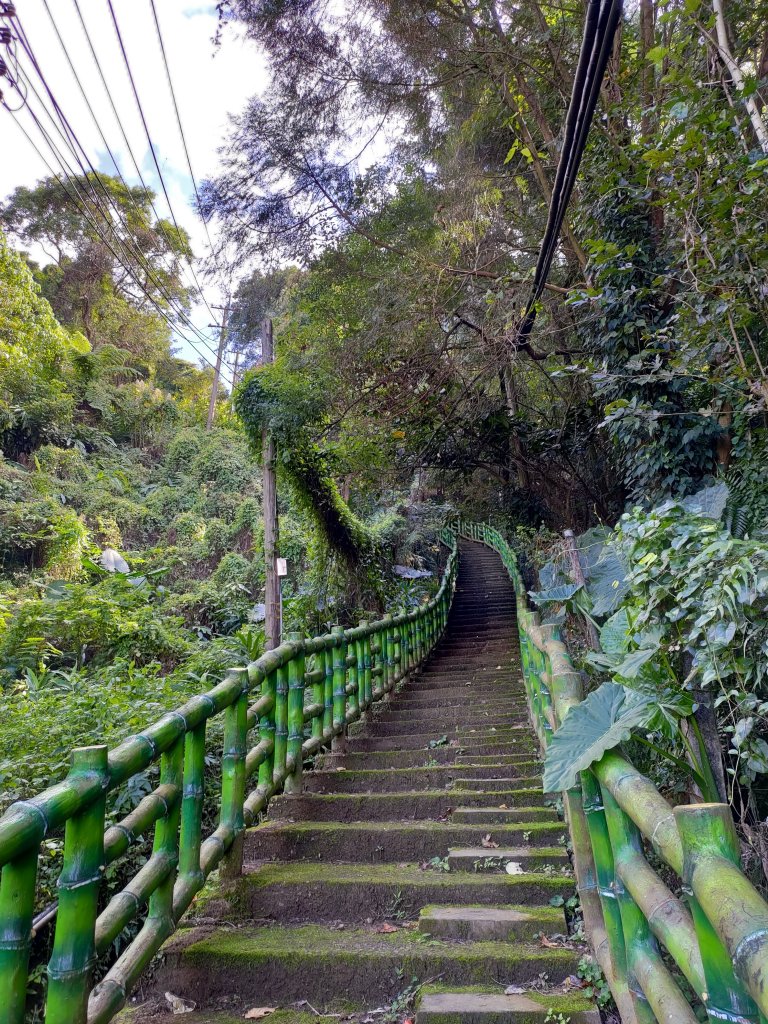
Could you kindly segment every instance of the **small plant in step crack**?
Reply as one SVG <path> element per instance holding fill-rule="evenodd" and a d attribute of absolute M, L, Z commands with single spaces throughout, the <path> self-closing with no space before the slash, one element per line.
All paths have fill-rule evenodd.
<path fill-rule="evenodd" d="M 407 915 L 403 905 L 403 897 L 401 891 L 396 891 L 393 895 L 391 900 L 384 912 L 384 917 L 391 919 L 400 920 L 404 919 Z"/>
<path fill-rule="evenodd" d="M 477 873 L 477 872 L 497 870 L 504 866 L 504 862 L 503 858 L 490 856 L 473 862 L 473 871 Z"/>
<path fill-rule="evenodd" d="M 435 856 L 421 865 L 423 870 L 434 870 L 438 871 L 449 872 L 450 868 L 447 856 L 440 858 L 442 857 Z"/>
<path fill-rule="evenodd" d="M 602 1008 L 607 1007 L 612 1001 L 612 996 L 608 984 L 598 963 L 590 955 L 585 955 L 579 962 L 577 974 L 584 984 L 584 994 L 589 998 L 593 998 L 598 1006 Z"/>
<path fill-rule="evenodd" d="M 376 1016 L 377 1024 L 397 1024 L 408 1010 L 412 1007 L 422 984 L 416 976 L 412 976 L 409 983 L 398 994 L 392 1002 L 385 1009 L 384 1013 Z M 403 968 L 397 968 L 396 975 L 398 982 L 404 981 L 406 974 Z"/>
<path fill-rule="evenodd" d="M 522 835 L 523 835 L 523 841 L 526 843 L 530 843 L 532 832 L 533 831 L 524 831 Z"/>
<path fill-rule="evenodd" d="M 556 1011 L 550 1007 L 545 1018 L 544 1024 L 571 1024 L 571 1016 Z"/>
<path fill-rule="evenodd" d="M 436 739 L 429 740 L 427 747 L 427 749 L 433 749 L 444 746 L 448 745 L 448 739 L 447 735 L 443 735 Z"/>
<path fill-rule="evenodd" d="M 426 768 L 434 768 L 439 766 L 439 762 L 435 758 L 431 758 L 424 762 L 423 767 Z"/>

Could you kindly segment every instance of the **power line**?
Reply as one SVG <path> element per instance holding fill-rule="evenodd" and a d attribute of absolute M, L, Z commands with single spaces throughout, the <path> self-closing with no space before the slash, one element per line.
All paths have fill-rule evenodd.
<path fill-rule="evenodd" d="M 151 7 L 158 39 L 165 69 L 168 84 L 173 104 L 180 135 L 183 146 L 187 164 L 197 200 L 198 212 L 206 233 L 211 253 L 213 256 L 214 248 L 208 229 L 208 224 L 202 213 L 202 204 L 197 181 L 193 169 L 174 88 L 156 7 L 155 0 L 150 0 Z"/>
<path fill-rule="evenodd" d="M 173 298 L 153 274 L 152 269 L 141 251 L 134 245 L 132 253 L 127 240 L 120 238 L 114 228 L 110 215 L 104 212 L 90 177 L 77 150 L 81 152 L 93 175 L 93 179 L 103 192 L 106 199 L 113 207 L 126 232 L 129 242 L 131 236 L 130 229 L 124 218 L 123 212 L 105 186 L 52 92 L 22 26 L 17 17 L 20 41 L 48 95 L 65 132 L 59 127 L 33 83 L 19 65 L 19 70 L 23 75 L 46 115 L 82 170 L 84 185 L 91 190 L 93 206 L 104 219 L 113 236 L 115 243 L 136 260 L 173 311 L 197 336 L 202 344 L 216 355 L 216 351 L 210 344 L 208 340 L 190 319 L 184 310 L 175 306 Z M 72 170 L 48 137 L 45 137 L 49 147 L 67 174 L 74 179 Z M 130 275 L 130 270 L 110 245 L 110 249 Z M 131 276 L 150 299 L 146 288 L 132 273 Z M 183 339 L 192 343 L 169 319 L 171 325 Z M 34 115 L 38 127 L 43 130 L 38 118 Z M 170 246 L 170 239 L 165 235 Z"/>

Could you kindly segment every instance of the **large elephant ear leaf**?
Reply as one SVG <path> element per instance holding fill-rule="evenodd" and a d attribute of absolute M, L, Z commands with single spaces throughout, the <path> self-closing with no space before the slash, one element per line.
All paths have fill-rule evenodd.
<path fill-rule="evenodd" d="M 652 698 L 607 681 L 583 701 L 569 711 L 560 727 L 552 736 L 546 753 L 543 786 L 545 792 L 555 792 L 569 789 L 576 785 L 579 773 L 600 759 L 605 752 L 626 741 L 634 729 L 646 725 L 656 710 Z"/>
<path fill-rule="evenodd" d="M 604 623 L 600 629 L 599 636 L 600 646 L 603 652 L 608 655 L 622 655 L 626 653 L 629 647 L 629 636 L 630 626 L 627 608 L 621 608 Z"/>
<path fill-rule="evenodd" d="M 729 495 L 729 488 L 724 482 L 707 487 L 687 497 L 681 501 L 681 505 L 687 512 L 716 520 L 721 519 L 726 507 Z"/>
<path fill-rule="evenodd" d="M 544 591 L 530 591 L 529 594 L 532 600 L 539 605 L 544 605 L 550 603 L 556 603 L 561 604 L 570 601 L 582 588 L 582 584 L 563 584 Z"/>

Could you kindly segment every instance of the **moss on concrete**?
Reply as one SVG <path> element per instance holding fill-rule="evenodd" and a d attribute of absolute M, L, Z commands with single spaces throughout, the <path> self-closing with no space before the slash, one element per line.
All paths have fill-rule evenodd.
<path fill-rule="evenodd" d="M 573 879 L 559 874 L 548 875 L 538 872 L 530 872 L 518 875 L 495 875 L 470 872 L 454 873 L 419 869 L 418 865 L 346 863 L 322 863 L 307 861 L 299 862 L 266 864 L 253 873 L 249 873 L 235 884 L 239 887 L 291 884 L 324 883 L 330 885 L 337 885 L 357 883 L 369 884 L 414 885 L 444 885 L 448 887 L 457 884 L 475 886 L 502 884 L 513 892 L 516 886 L 533 882 L 551 890 L 553 895 L 573 890 Z"/>

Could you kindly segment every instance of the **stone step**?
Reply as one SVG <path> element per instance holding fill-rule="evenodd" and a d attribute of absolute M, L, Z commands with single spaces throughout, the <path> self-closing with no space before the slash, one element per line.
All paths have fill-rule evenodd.
<path fill-rule="evenodd" d="M 513 728 L 529 729 L 527 712 L 521 710 L 520 714 L 501 716 L 496 715 L 480 716 L 465 715 L 461 717 L 447 713 L 432 715 L 417 715 L 406 713 L 386 717 L 380 716 L 366 726 L 366 733 L 372 736 L 388 736 L 411 735 L 421 730 L 455 730 L 458 734 L 481 731 L 487 734 L 492 730 L 496 731 Z"/>
<path fill-rule="evenodd" d="M 365 735 L 364 727 L 359 734 L 350 735 L 347 748 L 351 751 L 384 751 L 422 749 L 428 749 L 428 740 L 439 740 L 442 735 L 446 735 L 449 745 L 460 747 L 467 752 L 491 755 L 499 751 L 513 748 L 517 750 L 529 750 L 533 753 L 536 749 L 534 737 L 530 729 L 521 728 L 501 733 L 495 732 L 490 734 L 487 739 L 480 733 L 470 733 L 458 738 L 458 734 L 455 730 L 449 734 L 425 735 L 423 732 L 404 736 L 386 737 L 373 737 Z"/>
<path fill-rule="evenodd" d="M 524 689 L 513 692 L 505 685 L 501 684 L 495 689 L 488 687 L 479 690 L 470 682 L 466 682 L 455 690 L 442 690 L 439 695 L 419 690 L 405 691 L 398 694 L 392 710 L 413 710 L 421 708 L 456 708 L 466 709 L 472 707 L 485 710 L 489 708 L 513 708 L 525 700 Z"/>
<path fill-rule="evenodd" d="M 436 986 L 425 986 L 421 992 L 414 1024 L 543 1024 L 554 1021 L 566 1021 L 570 1024 L 600 1024 L 600 1012 L 593 1008 L 589 1000 L 581 996 L 536 990 L 507 995 L 498 987 L 494 989 L 475 986 L 460 990 L 441 989 Z"/>
<path fill-rule="evenodd" d="M 486 835 L 501 847 L 555 847 L 564 834 L 562 822 L 518 822 L 490 827 L 483 825 L 465 825 L 453 822 L 413 821 L 310 822 L 306 821 L 269 820 L 247 831 L 245 839 L 245 859 L 252 863 L 263 860 L 321 859 L 326 861 L 388 863 L 422 861 L 445 856 L 451 846 L 481 847 L 481 842 Z"/>
<path fill-rule="evenodd" d="M 544 808 L 544 797 L 541 787 L 484 793 L 462 791 L 459 795 L 450 790 L 383 793 L 334 793 L 328 794 L 306 793 L 295 796 L 281 796 L 270 803 L 270 813 L 273 817 L 290 820 L 323 821 L 398 821 L 440 819 L 447 818 L 459 802 L 462 806 L 470 799 L 477 808 L 497 808 L 500 803 L 519 811 L 519 821 L 547 821 L 558 820 L 553 808 Z"/>
<path fill-rule="evenodd" d="M 476 764 L 479 768 L 494 764 L 513 765 L 522 761 L 534 760 L 535 756 L 532 750 L 527 750 L 500 755 L 496 758 L 483 755 L 482 759 L 463 752 L 463 747 L 444 744 L 433 747 L 426 746 L 403 751 L 349 751 L 345 753 L 325 753 L 317 768 L 333 770 L 340 766 L 348 770 L 391 768 L 424 767 L 431 766 L 436 762 L 440 764 Z"/>
<path fill-rule="evenodd" d="M 421 869 L 415 863 L 381 864 L 306 862 L 273 862 L 249 869 L 228 888 L 224 897 L 204 904 L 204 915 L 238 923 L 256 919 L 271 919 L 288 923 L 299 921 L 345 921 L 352 924 L 388 920 L 415 920 L 422 908 L 430 904 L 545 906 L 555 897 L 569 898 L 575 891 L 574 879 L 556 873 L 549 876 L 539 872 L 510 875 L 503 872 L 448 872 L 445 857 Z"/>
<path fill-rule="evenodd" d="M 564 911 L 560 908 L 550 907 L 519 907 L 488 905 L 484 906 L 458 906 L 428 905 L 419 914 L 419 930 L 437 938 L 465 941 L 532 941 L 542 934 L 547 936 L 566 935 L 566 923 Z"/>
<path fill-rule="evenodd" d="M 450 849 L 448 856 L 448 866 L 451 871 L 507 871 L 507 864 L 515 865 L 523 872 L 541 870 L 550 865 L 555 871 L 570 870 L 570 864 L 564 847 L 527 847 L 487 849 L 481 846 Z"/>
<path fill-rule="evenodd" d="M 413 706 L 395 700 L 373 719 L 375 723 L 386 722 L 404 722 L 410 720 L 417 722 L 429 722 L 440 719 L 465 725 L 481 725 L 490 720 L 504 724 L 520 724 L 527 719 L 527 706 L 519 699 L 499 699 L 491 701 L 473 700 L 467 692 L 462 703 L 437 702 Z"/>
<path fill-rule="evenodd" d="M 389 935 L 361 929 L 337 931 L 323 925 L 222 929 L 211 932 L 200 928 L 181 930 L 164 946 L 164 963 L 158 970 L 157 987 L 181 994 L 201 1004 L 225 996 L 248 996 L 261 1005 L 278 1005 L 302 999 L 321 1011 L 343 1000 L 374 1006 L 393 1000 L 412 977 L 423 980 L 438 977 L 448 985 L 479 983 L 526 984 L 546 974 L 551 983 L 558 984 L 577 969 L 579 953 L 572 950 L 543 948 L 540 944 L 495 942 L 455 943 L 439 941 L 424 942 L 418 933 L 402 930 Z"/>
<path fill-rule="evenodd" d="M 470 807 L 460 806 L 453 810 L 451 814 L 451 821 L 463 824 L 482 824 L 487 825 L 513 823 L 517 821 L 532 820 L 532 818 L 526 819 L 520 817 L 521 808 L 508 805 L 504 807 L 492 806 L 483 807 L 475 806 Z M 552 817 L 539 820 L 558 820 L 557 813 L 554 808 L 545 808 Z"/>
<path fill-rule="evenodd" d="M 456 766 L 448 764 L 434 766 L 397 769 L 346 770 L 342 769 L 313 771 L 304 775 L 304 787 L 307 792 L 391 792 L 401 790 L 437 790 L 452 786 L 457 789 L 473 789 L 484 791 L 489 788 L 531 788 L 541 783 L 540 762 L 533 760 L 507 766 Z"/>

